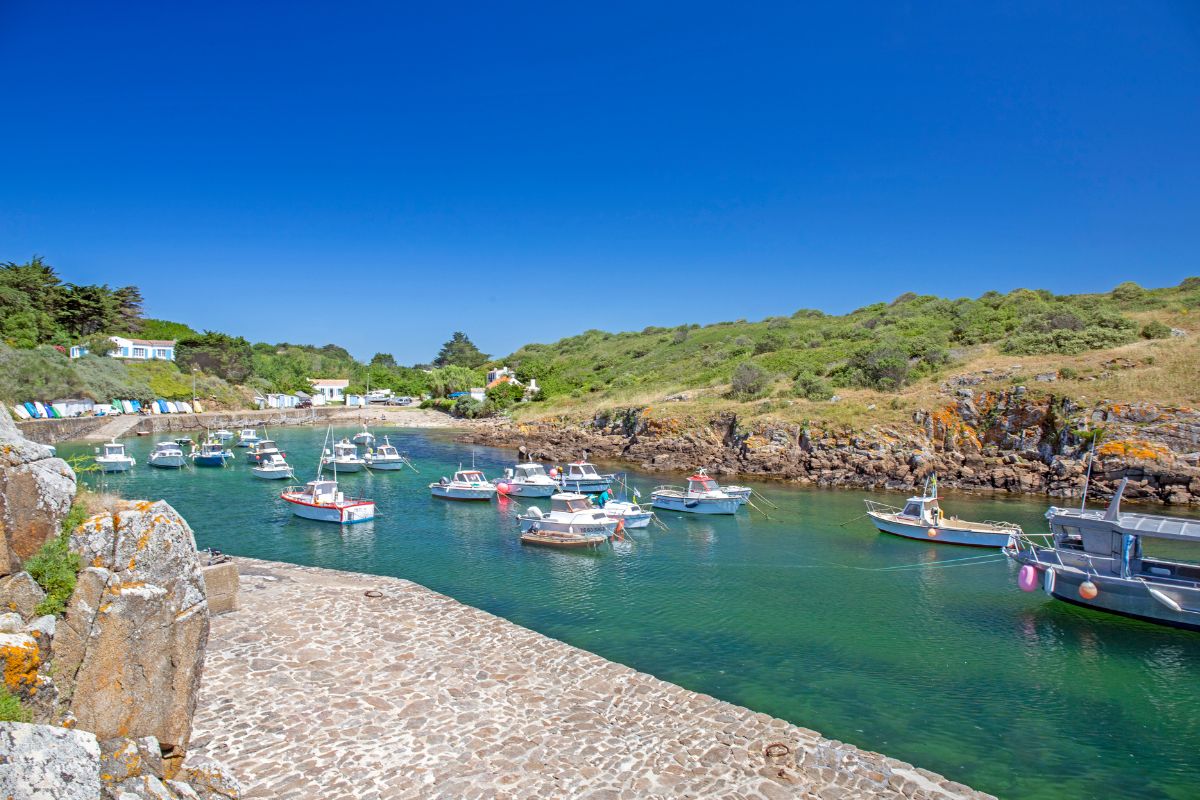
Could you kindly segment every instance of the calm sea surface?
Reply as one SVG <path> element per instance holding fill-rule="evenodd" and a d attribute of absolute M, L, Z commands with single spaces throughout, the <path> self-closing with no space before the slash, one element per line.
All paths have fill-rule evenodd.
<path fill-rule="evenodd" d="M 240 448 L 236 465 L 226 469 L 160 470 L 146 466 L 153 437 L 126 440 L 139 463 L 129 475 L 85 477 L 131 498 L 165 499 L 186 516 L 200 545 L 240 555 L 406 578 L 545 634 L 672 682 L 818 730 L 822 734 L 897 757 L 1006 798 L 1198 798 L 1200 792 L 1200 637 L 1081 609 L 1015 589 L 1015 569 L 1003 560 L 971 559 L 986 551 L 934 545 L 878 534 L 863 518 L 862 492 L 805 490 L 766 484 L 757 487 L 779 507 L 769 518 L 745 509 L 734 517 L 698 517 L 666 512 L 669 531 L 637 531 L 634 540 L 597 553 L 558 552 L 519 545 L 512 502 L 465 504 L 431 499 L 426 485 L 471 459 L 471 450 L 442 433 L 383 429 L 422 472 L 342 475 L 343 488 L 376 499 L 376 521 L 344 528 L 298 519 L 276 498 L 283 482 L 255 480 Z M 951 496 L 942 500 L 948 512 L 968 519 L 1007 519 L 1035 532 L 1045 529 L 1043 502 Z M 325 430 L 291 428 L 272 432 L 303 479 L 312 477 Z M 511 452 L 474 447 L 476 463 L 492 477 L 513 460 Z M 644 494 L 667 478 L 628 473 Z M 91 453 L 90 445 L 62 445 L 59 454 Z M 872 495 L 899 503 L 901 496 Z"/>

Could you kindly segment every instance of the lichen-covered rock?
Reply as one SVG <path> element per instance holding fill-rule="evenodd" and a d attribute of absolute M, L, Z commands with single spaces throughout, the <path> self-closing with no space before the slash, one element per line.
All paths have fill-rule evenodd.
<path fill-rule="evenodd" d="M 22 571 L 0 579 L 0 612 L 14 612 L 21 615 L 24 619 L 28 619 L 34 615 L 37 606 L 45 598 L 46 594 L 28 572 Z"/>
<path fill-rule="evenodd" d="M 41 662 L 41 657 L 37 643 L 32 636 L 24 633 L 0 633 L 0 666 L 3 670 L 3 684 L 10 693 L 23 697 L 35 695 L 41 682 L 37 672 Z"/>
<path fill-rule="evenodd" d="M 0 614 L 0 633 L 23 633 L 24 621 L 20 615 L 14 612 L 5 612 Z"/>
<path fill-rule="evenodd" d="M 71 535 L 71 547 L 91 566 L 81 571 L 65 617 L 56 634 L 54 648 L 56 672 L 65 677 L 63 691 L 66 706 L 81 728 L 93 731 L 102 739 L 153 736 L 159 741 L 166 764 L 162 774 L 172 778 L 186 748 L 199 687 L 210 618 L 192 531 L 180 515 L 165 502 L 124 504 L 111 513 L 90 518 Z"/>
<path fill-rule="evenodd" d="M 94 800 L 100 796 L 99 762 L 100 750 L 95 736 L 88 732 L 57 727 L 19 723 L 0 723 L 0 774 L 0 797 L 16 800 Z"/>
<path fill-rule="evenodd" d="M 76 490 L 76 477 L 66 462 L 54 456 L 48 447 L 28 441 L 18 431 L 6 409 L 0 409 L 0 576 L 19 572 L 22 562 L 35 553 L 48 539 L 58 534 L 63 519 L 68 512 Z"/>
<path fill-rule="evenodd" d="M 240 784 L 229 768 L 220 762 L 207 756 L 196 754 L 189 754 L 185 760 L 179 777 L 194 789 L 201 800 L 237 800 L 241 797 L 242 789 Z"/>
<path fill-rule="evenodd" d="M 178 800 L 175 796 L 160 779 L 152 775 L 144 775 L 136 777 L 132 777 L 116 785 L 104 788 L 104 796 L 105 800 Z"/>
<path fill-rule="evenodd" d="M 147 775 L 162 779 L 164 767 L 159 742 L 153 737 L 143 737 L 138 739 L 122 738 L 104 740 L 100 742 L 101 756 L 101 779 L 107 789 L 111 789 L 129 779 Z"/>

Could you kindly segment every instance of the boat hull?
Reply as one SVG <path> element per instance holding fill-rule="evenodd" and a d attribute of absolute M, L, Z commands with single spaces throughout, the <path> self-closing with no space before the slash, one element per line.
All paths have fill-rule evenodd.
<path fill-rule="evenodd" d="M 167 469 L 177 469 L 182 468 L 185 464 L 186 458 L 181 455 L 179 456 L 171 456 L 160 458 L 151 457 L 148 462 L 152 467 Z"/>
<path fill-rule="evenodd" d="M 260 468 L 252 468 L 251 471 L 256 478 L 268 480 L 288 479 L 294 477 L 294 471 L 290 469 L 280 470 L 264 470 Z"/>
<path fill-rule="evenodd" d="M 360 462 L 343 462 L 323 461 L 322 463 L 324 468 L 336 472 L 336 474 L 343 474 L 359 472 L 363 469 L 364 464 Z"/>
<path fill-rule="evenodd" d="M 687 513 L 723 515 L 733 515 L 743 503 L 735 497 L 717 499 L 705 498 L 681 498 L 657 495 L 652 495 L 652 507 Z"/>
<path fill-rule="evenodd" d="M 625 529 L 634 529 L 645 528 L 649 526 L 653 515 L 649 512 L 625 515 L 611 518 L 617 521 L 623 521 Z"/>
<path fill-rule="evenodd" d="M 508 494 L 515 496 L 530 498 L 544 498 L 560 492 L 559 486 L 552 484 L 543 485 L 537 484 L 526 484 L 510 483 Z"/>
<path fill-rule="evenodd" d="M 592 535 L 588 536 L 557 533 L 559 532 L 524 532 L 520 537 L 521 543 L 527 545 L 563 549 L 595 549 L 608 542 L 610 538 L 606 535 Z"/>
<path fill-rule="evenodd" d="M 572 492 L 584 494 L 598 494 L 610 488 L 611 483 L 611 479 L 574 480 L 559 479 L 558 488 L 552 493 L 563 492 Z"/>
<path fill-rule="evenodd" d="M 916 540 L 968 546 L 1000 548 L 1008 544 L 1011 531 L 1000 532 L 942 527 L 933 527 L 907 523 L 889 519 L 871 512 L 870 516 L 877 529 L 881 532 Z"/>
<path fill-rule="evenodd" d="M 196 466 L 209 467 L 224 467 L 229 457 L 225 456 L 196 456 L 193 461 Z"/>
<path fill-rule="evenodd" d="M 374 516 L 374 502 L 368 502 L 316 505 L 290 496 L 286 493 L 280 496 L 284 501 L 289 503 L 295 515 L 306 519 L 343 524 L 352 524 L 371 520 Z"/>
<path fill-rule="evenodd" d="M 114 473 L 125 472 L 131 469 L 135 462 L 133 459 L 126 459 L 107 461 L 96 459 L 96 463 L 102 473 Z"/>
<path fill-rule="evenodd" d="M 479 501 L 490 501 L 496 492 L 495 488 L 457 488 L 435 485 L 430 488 L 433 497 L 450 500 Z"/>
<path fill-rule="evenodd" d="M 368 466 L 373 470 L 392 471 L 404 469 L 405 464 L 403 461 L 397 460 L 395 461 L 369 461 Z"/>
<path fill-rule="evenodd" d="M 534 533 L 551 534 L 567 536 L 601 536 L 607 539 L 613 535 L 619 521 L 614 519 L 593 523 L 574 523 L 556 522 L 547 518 L 525 517 L 519 517 L 521 533 Z"/>

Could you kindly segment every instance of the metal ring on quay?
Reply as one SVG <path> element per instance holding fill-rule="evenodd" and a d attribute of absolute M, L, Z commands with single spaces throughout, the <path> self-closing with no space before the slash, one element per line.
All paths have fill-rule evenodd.
<path fill-rule="evenodd" d="M 779 758 L 787 756 L 791 753 L 791 749 L 789 745 L 781 742 L 775 742 L 767 745 L 764 750 L 764 755 L 769 758 Z"/>
<path fill-rule="evenodd" d="M 368 598 L 376 599 L 384 597 L 381 591 L 375 589 L 371 589 L 364 592 L 364 595 Z"/>

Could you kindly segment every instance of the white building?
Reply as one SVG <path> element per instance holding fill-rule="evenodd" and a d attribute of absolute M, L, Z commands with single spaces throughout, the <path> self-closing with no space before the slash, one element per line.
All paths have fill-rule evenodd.
<path fill-rule="evenodd" d="M 256 403 L 260 409 L 264 408 L 283 409 L 296 407 L 300 401 L 299 397 L 293 394 L 269 393 L 265 397 L 261 396 L 255 398 Z"/>
<path fill-rule="evenodd" d="M 345 399 L 345 391 L 349 384 L 349 379 L 310 379 L 309 381 L 313 388 L 313 405 L 324 405 L 328 403 L 342 403 Z"/>
<path fill-rule="evenodd" d="M 536 379 L 531 378 L 527 386 L 517 379 L 515 372 L 509 369 L 505 365 L 500 367 L 489 370 L 487 374 L 486 388 L 490 389 L 504 382 L 509 382 L 513 385 L 524 389 L 524 397 L 528 398 L 537 393 L 539 387 L 537 386 Z"/>
<path fill-rule="evenodd" d="M 153 340 L 133 339 L 114 336 L 109 338 L 115 347 L 107 353 L 109 357 L 141 361 L 162 360 L 175 361 L 176 340 Z M 87 348 L 81 345 L 75 345 L 70 348 L 70 358 L 78 358 L 88 353 Z"/>

